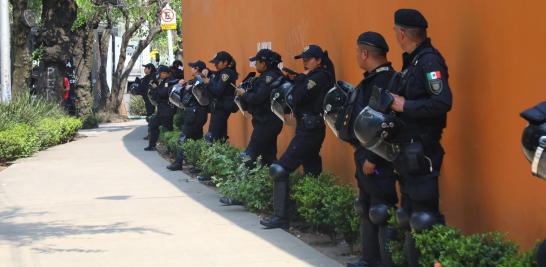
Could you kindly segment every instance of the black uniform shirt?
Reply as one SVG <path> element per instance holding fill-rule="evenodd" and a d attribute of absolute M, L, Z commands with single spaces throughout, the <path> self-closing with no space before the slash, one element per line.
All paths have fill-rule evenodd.
<path fill-rule="evenodd" d="M 360 111 L 368 105 L 369 100 L 371 96 L 372 88 L 376 86 L 383 89 L 388 89 L 389 84 L 391 79 L 395 72 L 392 67 L 390 62 L 378 66 L 376 69 L 364 73 L 364 78 L 359 84 L 356 88 L 357 94 L 354 107 L 353 112 L 351 116 L 350 128 L 350 132 L 354 134 L 352 126 L 356 118 Z M 366 159 L 375 164 L 387 164 L 387 161 L 368 150 L 362 147 L 358 144 L 356 149 L 363 149 Z M 356 140 L 356 137 L 353 138 Z"/>
<path fill-rule="evenodd" d="M 271 110 L 270 96 L 272 89 L 270 86 L 270 84 L 283 74 L 278 70 L 267 70 L 254 80 L 251 88 L 241 95 L 241 100 L 248 105 L 248 111 L 255 116 L 275 116 Z"/>
<path fill-rule="evenodd" d="M 401 139 L 406 139 L 427 136 L 426 138 L 433 141 L 440 141 L 442 130 L 446 127 L 447 113 L 451 108 L 452 104 L 452 94 L 448 82 L 448 70 L 443 57 L 432 45 L 429 38 L 422 43 L 410 54 L 405 53 L 403 56 L 404 63 L 399 82 L 395 89 L 395 93 L 405 97 L 404 111 L 398 115 L 406 124 L 406 128 L 401 135 Z"/>
<path fill-rule="evenodd" d="M 323 101 L 326 94 L 334 85 L 334 77 L 323 68 L 319 67 L 310 72 L 306 75 L 302 74 L 297 75 L 295 79 L 295 83 L 293 95 L 293 102 L 297 119 L 301 117 L 304 114 L 309 114 L 318 115 L 322 113 L 323 107 Z"/>

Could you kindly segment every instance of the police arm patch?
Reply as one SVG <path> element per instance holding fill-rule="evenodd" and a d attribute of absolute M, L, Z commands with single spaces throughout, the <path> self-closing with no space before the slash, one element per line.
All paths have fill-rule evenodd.
<path fill-rule="evenodd" d="M 428 82 L 428 88 L 431 94 L 438 95 L 442 92 L 443 88 L 443 82 L 441 78 L 441 72 L 439 71 L 434 71 L 432 72 L 428 72 L 426 75 Z"/>
<path fill-rule="evenodd" d="M 316 82 L 312 80 L 309 79 L 307 85 L 307 89 L 310 90 L 316 86 Z"/>
<path fill-rule="evenodd" d="M 229 79 L 229 75 L 224 73 L 224 74 L 221 75 L 221 78 L 223 82 L 225 82 Z"/>
<path fill-rule="evenodd" d="M 274 78 L 270 76 L 266 76 L 265 79 L 266 83 L 269 84 L 273 79 Z"/>

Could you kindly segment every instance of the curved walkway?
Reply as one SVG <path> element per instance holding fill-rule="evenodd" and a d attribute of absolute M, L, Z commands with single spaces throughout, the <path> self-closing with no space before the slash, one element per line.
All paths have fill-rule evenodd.
<path fill-rule="evenodd" d="M 222 207 L 215 192 L 209 188 L 191 180 L 182 172 L 170 172 L 165 169 L 167 162 L 156 153 L 143 151 L 146 128 L 143 120 L 119 124 L 107 124 L 98 129 L 80 132 L 87 137 L 71 143 L 51 148 L 27 159 L 20 160 L 0 173 L 0 267 L 61 267 L 66 266 L 87 267 L 125 266 L 129 267 L 214 266 L 342 266 L 283 230 L 265 230 L 260 227 L 257 216 L 246 211 L 241 207 Z"/>

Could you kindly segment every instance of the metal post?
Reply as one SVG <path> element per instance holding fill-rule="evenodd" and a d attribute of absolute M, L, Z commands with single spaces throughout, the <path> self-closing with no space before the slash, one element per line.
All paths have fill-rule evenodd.
<path fill-rule="evenodd" d="M 9 102 L 11 99 L 11 74 L 10 41 L 10 28 L 9 11 L 9 7 L 8 0 L 0 0 L 0 80 L 1 84 L 0 89 L 1 94 L 0 97 L 0 102 Z"/>
<path fill-rule="evenodd" d="M 173 37 L 172 30 L 167 30 L 168 36 L 168 57 L 169 61 L 168 64 L 170 65 L 174 61 L 173 46 Z"/>

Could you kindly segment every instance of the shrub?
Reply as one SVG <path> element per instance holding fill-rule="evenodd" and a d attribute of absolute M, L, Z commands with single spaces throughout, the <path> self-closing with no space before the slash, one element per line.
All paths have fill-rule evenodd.
<path fill-rule="evenodd" d="M 173 119 L 173 125 L 178 129 L 182 130 L 182 129 L 184 122 L 184 111 L 180 109 L 178 109 L 176 114 L 175 115 Z"/>
<path fill-rule="evenodd" d="M 195 166 L 197 166 L 201 155 L 202 150 L 210 144 L 205 141 L 204 139 L 196 140 L 187 139 L 182 143 L 181 147 L 184 152 L 185 160 L 189 163 Z"/>
<path fill-rule="evenodd" d="M 217 141 L 211 144 L 210 144 L 202 149 L 198 161 L 198 165 L 201 170 L 203 175 L 211 177 L 217 186 L 221 186 L 224 180 L 233 178 L 236 174 L 235 169 L 236 171 L 238 165 L 244 161 L 239 155 L 241 151 L 225 142 Z"/>
<path fill-rule="evenodd" d="M 52 146 L 61 142 L 61 138 L 62 126 L 57 120 L 49 118 L 41 120 L 38 124 L 36 128 L 40 141 L 40 148 L 44 149 L 48 147 Z"/>
<path fill-rule="evenodd" d="M 0 162 L 4 162 L 10 160 L 12 160 L 23 157 L 27 157 L 39 150 L 40 146 L 40 142 L 35 128 L 29 125 L 25 124 L 17 123 L 18 124 L 13 124 L 8 128 L 0 132 Z"/>
<path fill-rule="evenodd" d="M 140 116 L 146 116 L 146 110 L 145 103 L 142 96 L 138 95 L 131 95 L 130 97 L 129 110 L 131 115 Z"/>
<path fill-rule="evenodd" d="M 82 129 L 89 129 L 98 128 L 100 123 L 102 122 L 100 118 L 100 117 L 93 113 L 82 117 Z"/>
<path fill-rule="evenodd" d="M 61 127 L 60 141 L 63 142 L 67 142 L 69 141 L 77 134 L 78 130 L 82 128 L 82 121 L 78 119 L 70 117 L 63 117 L 58 120 L 58 122 Z"/>
<path fill-rule="evenodd" d="M 174 130 L 172 131 L 162 131 L 160 135 L 159 141 L 166 146 L 168 152 L 172 154 L 172 155 L 176 155 L 181 148 L 179 140 L 180 132 L 181 131 Z"/>
<path fill-rule="evenodd" d="M 65 115 L 62 108 L 56 103 L 38 96 L 31 96 L 27 93 L 25 93 L 13 98 L 10 103 L 0 103 L 0 131 L 6 129 L 13 124 L 19 124 L 36 125 L 42 118 L 59 118 Z"/>

